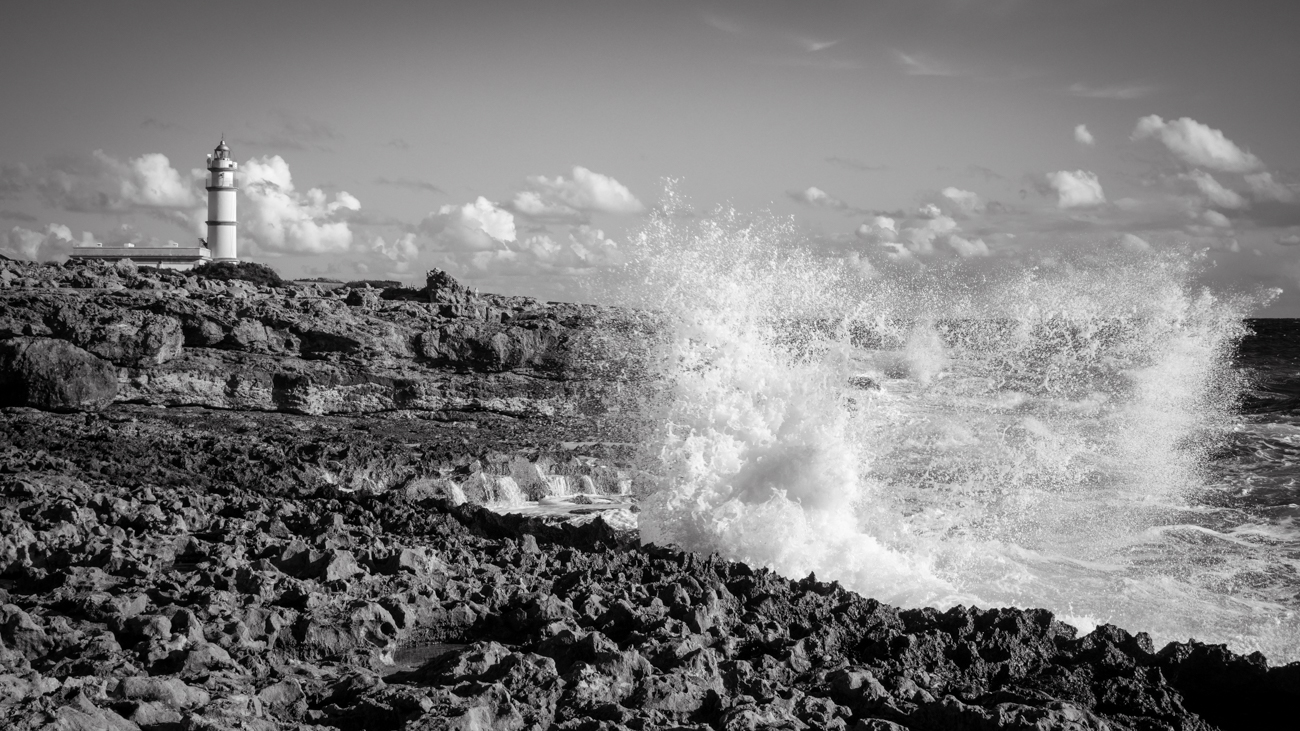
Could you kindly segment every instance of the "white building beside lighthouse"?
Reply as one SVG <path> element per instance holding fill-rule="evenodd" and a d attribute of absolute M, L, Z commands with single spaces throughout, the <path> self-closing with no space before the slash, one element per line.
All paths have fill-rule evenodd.
<path fill-rule="evenodd" d="M 208 193 L 207 242 L 213 261 L 237 261 L 236 197 L 235 176 L 237 163 L 231 158 L 229 148 L 223 139 L 208 157 L 208 179 L 206 189 Z"/>

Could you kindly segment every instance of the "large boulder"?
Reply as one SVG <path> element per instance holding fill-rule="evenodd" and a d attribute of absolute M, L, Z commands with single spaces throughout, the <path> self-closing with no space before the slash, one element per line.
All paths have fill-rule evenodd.
<path fill-rule="evenodd" d="M 111 402 L 118 391 L 117 372 L 112 364 L 68 342 L 55 339 L 21 337 L 0 341 L 0 405 L 33 407 L 45 410 L 68 411 L 98 409 Z"/>

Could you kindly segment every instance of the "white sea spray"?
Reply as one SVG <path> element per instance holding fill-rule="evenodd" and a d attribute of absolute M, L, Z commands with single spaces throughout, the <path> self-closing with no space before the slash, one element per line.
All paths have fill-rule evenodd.
<path fill-rule="evenodd" d="M 1054 266 L 871 268 L 867 275 L 857 259 L 818 253 L 786 219 L 720 208 L 707 215 L 692 215 L 672 191 L 627 249 L 628 264 L 607 292 L 618 292 L 621 303 L 664 311 L 671 330 L 655 354 L 661 379 L 642 411 L 641 530 L 645 542 L 673 543 L 801 577 L 811 572 L 882 600 L 904 605 L 1044 606 L 1086 625 L 1109 622 L 1165 640 L 1197 638 L 1286 659 L 1296 654 L 1297 620 L 1285 596 L 1262 596 L 1245 603 L 1215 585 L 1211 552 L 1185 550 L 1182 526 L 1203 483 L 1207 455 L 1230 424 L 1240 382 L 1229 363 L 1249 298 L 1222 298 L 1195 287 L 1193 256 L 1112 251 Z"/>

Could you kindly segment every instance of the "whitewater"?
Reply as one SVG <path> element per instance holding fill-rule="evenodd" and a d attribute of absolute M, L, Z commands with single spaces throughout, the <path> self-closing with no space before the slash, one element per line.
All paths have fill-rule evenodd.
<path fill-rule="evenodd" d="M 818 248 L 787 219 L 720 208 L 704 216 L 691 211 L 670 190 L 661 207 L 625 247 L 626 264 L 602 282 L 601 298 L 666 314 L 667 332 L 649 344 L 651 371 L 637 416 L 641 448 L 636 483 L 642 539 L 764 566 L 795 579 L 809 574 L 899 606 L 1046 607 L 1085 632 L 1104 622 L 1147 633 L 1159 644 L 1192 638 L 1244 652 L 1261 651 L 1274 663 L 1300 660 L 1300 544 L 1293 493 L 1272 494 L 1272 506 L 1290 504 L 1291 510 L 1255 510 L 1247 498 L 1269 451 L 1241 445 L 1245 435 L 1269 431 L 1242 411 L 1253 381 L 1232 359 L 1248 328 L 1242 318 L 1269 294 L 1217 295 L 1195 285 L 1198 261 L 1185 253 L 1137 254 L 1107 247 L 1034 265 L 880 262 Z M 1300 452 L 1300 426 L 1279 438 Z"/>

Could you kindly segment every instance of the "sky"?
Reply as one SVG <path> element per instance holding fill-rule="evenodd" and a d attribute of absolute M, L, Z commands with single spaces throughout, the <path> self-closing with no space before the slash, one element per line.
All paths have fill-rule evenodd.
<path fill-rule="evenodd" d="M 204 233 L 203 159 L 224 135 L 240 165 L 239 246 L 241 258 L 270 264 L 287 276 L 387 279 L 416 283 L 435 265 L 484 290 L 557 299 L 581 299 L 583 278 L 619 263 L 632 237 L 663 198 L 666 181 L 701 211 L 720 205 L 792 217 L 809 244 L 830 255 L 922 267 L 960 259 L 987 265 L 1054 260 L 1072 251 L 1171 250 L 1205 253 L 1207 285 L 1222 291 L 1284 290 L 1260 315 L 1300 317 L 1300 47 L 1300 3 L 1172 0 L 861 0 L 855 2 L 315 2 L 26 3 L 7 9 L 0 81 L 0 254 L 57 261 L 81 243 L 193 242 Z"/>

